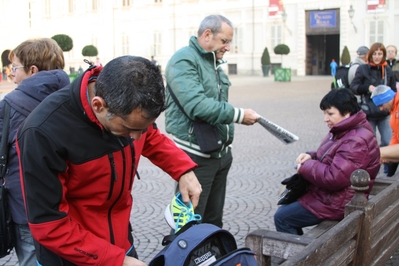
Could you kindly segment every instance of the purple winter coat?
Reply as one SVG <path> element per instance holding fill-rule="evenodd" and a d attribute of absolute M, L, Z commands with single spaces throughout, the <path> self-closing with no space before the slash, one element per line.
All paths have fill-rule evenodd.
<path fill-rule="evenodd" d="M 326 136 L 316 152 L 310 152 L 312 159 L 305 162 L 300 167 L 299 172 L 303 177 L 311 183 L 307 193 L 298 200 L 300 204 L 319 219 L 340 220 L 344 218 L 344 207 L 350 201 L 354 194 L 354 190 L 351 189 L 350 176 L 352 172 L 358 169 L 364 169 L 370 174 L 370 190 L 379 171 L 380 165 L 380 153 L 378 144 L 373 131 L 363 111 L 359 112 L 343 120 L 335 125 Z"/>

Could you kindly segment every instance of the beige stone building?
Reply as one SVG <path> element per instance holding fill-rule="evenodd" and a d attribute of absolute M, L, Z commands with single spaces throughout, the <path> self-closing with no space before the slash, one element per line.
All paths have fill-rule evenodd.
<path fill-rule="evenodd" d="M 188 44 L 189 37 L 196 34 L 200 21 L 209 14 L 223 14 L 235 24 L 235 34 L 230 53 L 225 54 L 228 64 L 225 69 L 229 74 L 248 75 L 261 75 L 260 57 L 265 46 L 269 49 L 272 63 L 292 69 L 292 75 L 326 75 L 330 74 L 329 63 L 333 57 L 337 61 L 346 45 L 353 59 L 356 55 L 355 50 L 362 45 L 370 46 L 374 42 L 399 45 L 399 0 L 217 0 L 0 0 L 0 28 L 2 35 L 0 42 L 0 52 L 13 48 L 26 39 L 37 37 L 50 37 L 57 34 L 68 34 L 73 40 L 73 49 L 65 54 L 67 64 L 66 71 L 71 67 L 86 67 L 81 53 L 84 46 L 93 45 L 98 48 L 100 61 L 104 64 L 115 57 L 128 54 L 150 58 L 152 54 L 164 69 L 172 54 L 178 49 Z M 274 54 L 273 49 L 279 42 L 290 46 L 290 54 L 282 56 Z M 88 58 L 94 62 L 96 58 Z"/>

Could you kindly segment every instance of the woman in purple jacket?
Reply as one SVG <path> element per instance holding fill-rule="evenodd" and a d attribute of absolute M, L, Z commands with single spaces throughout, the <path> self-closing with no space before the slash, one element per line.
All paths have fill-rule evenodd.
<path fill-rule="evenodd" d="M 318 224 L 325 220 L 341 220 L 344 216 L 344 208 L 354 195 L 354 190 L 351 189 L 350 176 L 352 172 L 358 169 L 365 169 L 370 174 L 370 189 L 371 189 L 380 167 L 380 156 L 379 147 L 373 131 L 364 113 L 361 109 L 354 94 L 348 89 L 331 90 L 321 101 L 320 106 L 324 113 L 324 119 L 330 130 L 316 151 L 301 153 L 296 160 L 298 173 L 310 183 L 307 193 L 296 201 L 290 204 L 280 206 L 274 217 L 275 224 L 277 231 L 300 235 L 304 234 L 301 228 Z"/>

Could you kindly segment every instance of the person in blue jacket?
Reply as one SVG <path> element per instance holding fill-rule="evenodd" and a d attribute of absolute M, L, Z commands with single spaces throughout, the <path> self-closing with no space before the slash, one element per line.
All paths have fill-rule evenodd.
<path fill-rule="evenodd" d="M 331 75 L 334 76 L 336 75 L 336 70 L 338 66 L 336 62 L 335 63 L 335 59 L 332 59 L 332 62 L 330 64 L 331 71 Z"/>
<path fill-rule="evenodd" d="M 14 234 L 13 237 L 16 252 L 20 266 L 36 265 L 36 259 L 32 236 L 28 225 L 27 218 L 22 195 L 20 179 L 18 158 L 16 150 L 16 133 L 21 124 L 37 105 L 50 94 L 68 85 L 69 83 L 69 77 L 63 70 L 65 65 L 64 60 L 63 51 L 53 39 L 47 38 L 31 39 L 23 42 L 10 52 L 9 57 L 12 64 L 10 76 L 18 87 L 6 95 L 0 102 L 0 134 L 2 134 L 2 130 L 4 123 L 4 109 L 6 101 L 10 106 L 10 127 L 8 136 L 0 136 L 8 138 L 9 156 L 5 177 L 6 181 L 6 188 L 8 191 L 8 199 L 13 225 Z"/>

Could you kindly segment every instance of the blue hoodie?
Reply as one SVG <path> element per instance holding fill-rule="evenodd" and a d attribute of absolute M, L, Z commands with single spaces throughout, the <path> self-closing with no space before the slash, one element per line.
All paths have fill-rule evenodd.
<path fill-rule="evenodd" d="M 26 213 L 23 200 L 22 195 L 19 171 L 19 164 L 16 149 L 16 133 L 19 127 L 36 106 L 50 94 L 66 86 L 70 83 L 69 78 L 65 71 L 61 70 L 51 70 L 49 71 L 41 71 L 23 80 L 16 89 L 7 94 L 0 102 L 0 140 L 2 133 L 5 101 L 10 104 L 11 108 L 10 113 L 10 124 L 8 142 L 9 149 L 7 169 L 5 177 L 6 181 L 6 187 L 9 192 L 8 196 L 12 219 L 16 224 L 27 224 Z"/>

